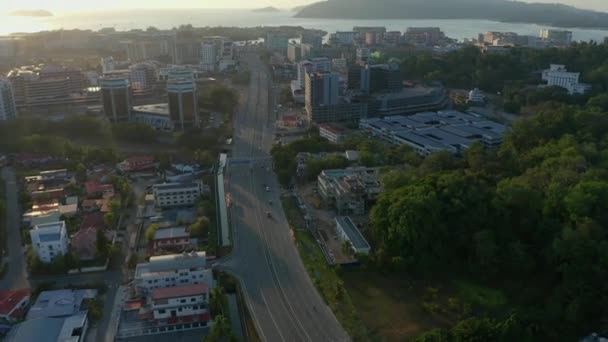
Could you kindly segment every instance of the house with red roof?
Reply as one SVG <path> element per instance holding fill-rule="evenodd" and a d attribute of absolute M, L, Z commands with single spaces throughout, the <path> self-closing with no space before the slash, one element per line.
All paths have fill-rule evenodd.
<path fill-rule="evenodd" d="M 89 181 L 85 183 L 85 190 L 87 195 L 90 196 L 102 196 L 113 195 L 114 193 L 114 188 L 112 184 L 101 184 L 100 182 L 96 181 Z"/>
<path fill-rule="evenodd" d="M 22 289 L 18 290 L 4 291 L 0 292 L 0 320 L 4 319 L 5 320 L 11 323 L 17 322 L 23 318 L 25 314 L 27 308 L 30 302 L 31 293 L 31 289 Z"/>
<path fill-rule="evenodd" d="M 78 256 L 80 260 L 86 261 L 90 260 L 94 260 L 96 256 L 97 228 L 91 226 L 85 227 L 87 228 L 82 228 L 74 234 L 71 238 L 71 243 L 72 251 Z M 107 239 L 111 240 L 112 236 L 111 232 L 107 231 L 103 231 Z"/>
<path fill-rule="evenodd" d="M 82 222 L 80 226 L 81 231 L 82 229 L 92 227 L 96 229 L 106 229 L 106 226 L 104 222 L 104 214 L 100 212 L 91 212 L 93 213 L 88 213 L 84 214 Z"/>

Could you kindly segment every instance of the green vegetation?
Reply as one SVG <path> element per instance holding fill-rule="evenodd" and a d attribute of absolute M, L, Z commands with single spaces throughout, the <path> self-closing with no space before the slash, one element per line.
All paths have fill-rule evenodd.
<path fill-rule="evenodd" d="M 116 124 L 111 127 L 113 136 L 118 140 L 124 142 L 145 144 L 154 143 L 158 135 L 158 132 L 148 125 L 143 124 L 139 123 L 128 123 L 124 123 Z"/>
<path fill-rule="evenodd" d="M 448 334 L 458 336 L 468 329 L 479 329 L 480 336 L 494 336 L 489 340 L 502 340 L 504 335 L 495 335 L 496 331 L 516 334 L 514 340 L 571 340 L 601 327 L 606 317 L 604 310 L 605 272 L 599 271 L 608 265 L 602 257 L 604 246 L 608 245 L 606 205 L 608 198 L 608 143 L 608 114 L 597 108 L 547 103 L 538 106 L 538 115 L 516 122 L 498 150 L 488 150 L 479 145 L 470 148 L 461 159 L 444 154 L 436 154 L 426 158 L 417 168 L 389 172 L 383 179 L 383 191 L 371 213 L 371 241 L 375 248 L 369 262 L 388 273 L 424 276 L 441 273 L 458 280 L 455 284 L 459 299 L 472 305 L 480 318 L 471 318 L 457 324 Z M 518 329 L 522 326 L 535 326 L 533 330 Z"/>
<path fill-rule="evenodd" d="M 192 237 L 199 238 L 205 238 L 205 240 L 208 236 L 208 231 L 210 226 L 210 222 L 208 218 L 206 216 L 202 216 L 197 219 L 198 220 L 188 227 L 188 231 Z"/>
<path fill-rule="evenodd" d="M 150 224 L 146 230 L 145 235 L 146 241 L 148 242 L 152 242 L 154 238 L 155 232 L 160 228 L 161 228 L 160 224 L 153 223 L 155 224 Z"/>
<path fill-rule="evenodd" d="M 216 255 L 219 251 L 218 246 L 217 235 L 216 206 L 215 202 L 210 198 L 202 198 L 197 205 L 197 215 L 199 219 L 192 225 L 189 227 L 189 231 L 195 236 L 200 239 L 198 243 L 203 242 L 202 247 L 207 253 L 207 255 Z M 214 193 L 212 189 L 211 193 Z"/>
<path fill-rule="evenodd" d="M 287 219 L 291 227 L 296 230 L 305 230 L 305 223 L 297 203 L 296 197 L 292 196 L 282 196 L 281 199 L 283 209 L 285 213 Z"/>
<path fill-rule="evenodd" d="M 96 258 L 104 260 L 107 258 L 110 252 L 110 243 L 107 238 L 103 230 L 99 229 L 96 232 Z"/>

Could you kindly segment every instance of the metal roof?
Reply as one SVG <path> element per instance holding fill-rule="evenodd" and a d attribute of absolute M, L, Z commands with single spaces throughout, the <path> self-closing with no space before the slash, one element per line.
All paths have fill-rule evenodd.
<path fill-rule="evenodd" d="M 361 233 L 350 218 L 350 217 L 343 216 L 341 217 L 336 217 L 335 219 L 337 224 L 340 228 L 345 233 L 355 249 L 359 249 L 370 248 L 370 246 Z"/>

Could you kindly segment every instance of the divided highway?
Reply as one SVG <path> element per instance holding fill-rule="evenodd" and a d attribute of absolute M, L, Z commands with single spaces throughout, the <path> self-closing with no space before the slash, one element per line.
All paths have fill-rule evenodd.
<path fill-rule="evenodd" d="M 272 170 L 269 152 L 273 143 L 275 118 L 269 103 L 270 79 L 266 68 L 255 55 L 249 55 L 245 57 L 251 71 L 251 78 L 246 107 L 238 113 L 234 126 L 234 151 L 227 172 L 231 202 L 230 216 L 232 221 L 234 249 L 232 255 L 219 263 L 218 267 L 236 276 L 241 282 L 247 304 L 255 322 L 259 335 L 263 341 L 350 341 L 348 336 L 329 308 L 325 304 L 308 275 L 298 253 L 280 202 L 280 188 L 276 176 Z"/>

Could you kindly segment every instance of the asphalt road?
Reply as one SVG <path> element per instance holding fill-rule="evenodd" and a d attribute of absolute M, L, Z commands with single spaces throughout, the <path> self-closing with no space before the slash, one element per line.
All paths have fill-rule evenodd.
<path fill-rule="evenodd" d="M 6 218 L 7 240 L 7 246 L 8 254 L 6 260 L 8 263 L 8 272 L 0 282 L 0 289 L 16 289 L 29 288 L 30 285 L 26 271 L 26 262 L 21 240 L 20 223 L 20 216 L 18 200 L 18 190 L 15 173 L 12 168 L 6 167 L 2 169 L 2 178 L 5 182 Z"/>
<path fill-rule="evenodd" d="M 235 275 L 241 281 L 247 304 L 256 324 L 259 336 L 265 341 L 349 341 L 348 336 L 316 290 L 299 256 L 280 202 L 280 187 L 271 166 L 269 151 L 272 145 L 275 121 L 273 112 L 269 107 L 270 78 L 266 69 L 254 54 L 244 58 L 251 68 L 252 76 L 245 108 L 238 113 L 235 123 L 233 161 L 228 168 L 229 190 L 231 194 L 232 205 L 230 213 L 234 230 L 233 236 L 234 248 L 231 256 L 220 262 L 219 267 Z M 256 161 L 249 165 L 247 159 Z"/>

